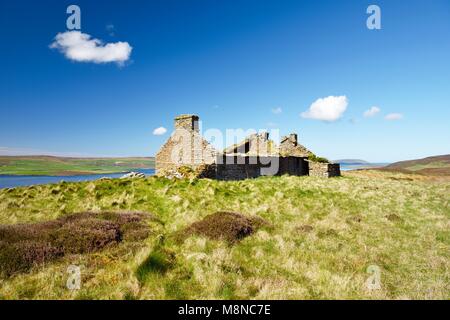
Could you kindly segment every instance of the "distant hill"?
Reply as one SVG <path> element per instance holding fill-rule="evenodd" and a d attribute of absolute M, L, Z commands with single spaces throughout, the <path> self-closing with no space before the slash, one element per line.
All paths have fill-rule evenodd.
<path fill-rule="evenodd" d="M 77 158 L 46 156 L 0 156 L 0 175 L 52 175 L 56 176 L 71 175 L 94 174 L 100 174 L 128 172 L 134 169 L 154 168 L 154 157 L 148 157 L 111 158 Z"/>
<path fill-rule="evenodd" d="M 398 162 L 388 165 L 380 170 L 397 171 L 407 173 L 413 173 L 425 175 L 438 176 L 450 176 L 450 154 L 444 155 L 428 157 L 423 159 L 411 160 Z"/>
<path fill-rule="evenodd" d="M 332 162 L 337 163 L 344 165 L 366 165 L 370 164 L 370 163 L 364 160 L 358 159 L 341 159 L 337 160 L 333 160 Z"/>

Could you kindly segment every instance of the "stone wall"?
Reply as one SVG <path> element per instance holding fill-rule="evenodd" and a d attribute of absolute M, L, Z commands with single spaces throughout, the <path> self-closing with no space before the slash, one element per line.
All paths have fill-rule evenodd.
<path fill-rule="evenodd" d="M 217 152 L 196 130 L 184 129 L 185 123 L 178 123 L 178 126 L 166 143 L 164 144 L 156 155 L 155 162 L 155 168 L 157 172 L 176 168 L 182 166 L 190 166 L 193 168 L 207 164 L 213 164 L 216 159 Z"/>
<path fill-rule="evenodd" d="M 273 142 L 273 141 L 269 139 L 269 133 L 265 132 L 264 133 L 260 133 L 258 134 L 252 135 L 248 138 L 249 140 L 249 147 L 248 154 L 254 156 L 258 155 L 261 156 L 268 156 L 278 152 L 277 151 Z"/>
<path fill-rule="evenodd" d="M 265 132 L 261 133 L 256 133 L 249 136 L 244 140 L 238 144 L 229 147 L 224 150 L 224 154 L 246 154 L 254 156 L 259 155 L 265 155 L 263 156 L 278 154 L 278 151 L 273 141 L 269 139 L 269 133 Z"/>
<path fill-rule="evenodd" d="M 179 115 L 181 116 L 177 116 L 174 120 L 174 125 L 175 129 L 183 129 L 188 131 L 192 131 L 199 132 L 199 117 L 195 115 Z"/>
<path fill-rule="evenodd" d="M 298 135 L 294 133 L 290 134 L 290 135 L 283 137 L 280 143 L 279 152 L 282 156 L 291 156 L 304 157 L 308 157 L 311 152 L 306 148 L 298 143 Z"/>
<path fill-rule="evenodd" d="M 292 157 L 264 156 L 225 155 L 223 155 L 218 157 L 216 167 L 216 179 L 223 180 L 241 180 L 263 176 L 277 176 L 285 174 L 300 176 L 308 174 L 308 163 L 304 158 Z"/>
<path fill-rule="evenodd" d="M 303 157 L 288 156 L 290 157 L 280 157 L 280 167 L 278 176 L 279 175 L 285 175 L 285 174 L 297 176 L 301 176 L 308 175 L 309 173 L 309 162 L 305 160 L 307 159 Z"/>
<path fill-rule="evenodd" d="M 323 177 L 327 177 L 327 178 L 340 176 L 341 174 L 340 169 L 340 165 L 338 164 L 325 163 L 313 162 L 309 161 L 309 174 L 310 176 Z"/>

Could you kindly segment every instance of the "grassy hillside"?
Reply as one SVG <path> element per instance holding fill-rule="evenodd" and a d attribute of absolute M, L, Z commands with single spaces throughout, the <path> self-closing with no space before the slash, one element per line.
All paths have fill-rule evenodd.
<path fill-rule="evenodd" d="M 129 171 L 138 168 L 154 168 L 154 158 L 69 158 L 45 156 L 0 156 L 0 175 L 66 175 L 89 174 L 103 174 Z"/>
<path fill-rule="evenodd" d="M 32 230 L 30 226 L 17 224 L 43 222 L 79 212 L 125 212 L 136 211 L 149 213 L 153 218 L 147 225 L 149 233 L 144 240 L 103 243 L 102 249 L 88 254 L 73 253 L 73 242 L 65 248 L 67 254 L 58 259 L 0 279 L 0 299 L 181 299 L 367 299 L 450 299 L 450 212 L 448 199 L 450 182 L 430 182 L 419 176 L 373 171 L 346 173 L 344 177 L 329 180 L 311 177 L 276 177 L 234 182 L 223 182 L 207 180 L 170 180 L 154 177 L 138 180 L 107 180 L 0 190 L 0 224 L 6 224 L 19 230 Z M 81 265 L 82 283 L 80 290 L 72 291 L 66 288 L 68 265 Z M 381 269 L 381 289 L 372 291 L 367 288 L 368 268 L 374 265 Z M 14 268 L 14 252 L 0 251 L 0 263 Z M 92 224 L 80 223 L 73 230 L 92 236 Z M 37 225 L 42 230 L 75 219 L 69 218 L 51 224 Z M 210 215 L 220 211 L 241 213 L 220 218 Z M 110 221 L 96 220 L 103 229 L 112 230 Z M 60 230 L 53 242 L 64 237 Z M 96 231 L 95 238 L 103 236 Z"/>
<path fill-rule="evenodd" d="M 450 155 L 443 155 L 441 156 L 435 156 L 422 159 L 405 161 L 394 163 L 387 166 L 383 168 L 383 170 L 404 172 L 405 173 L 413 173 L 426 175 L 445 176 L 450 176 Z"/>

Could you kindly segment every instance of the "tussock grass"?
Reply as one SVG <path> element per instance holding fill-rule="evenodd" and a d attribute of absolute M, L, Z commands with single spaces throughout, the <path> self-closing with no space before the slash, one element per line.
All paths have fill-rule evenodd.
<path fill-rule="evenodd" d="M 194 223 L 185 229 L 178 232 L 175 236 L 179 241 L 183 241 L 190 236 L 196 235 L 204 236 L 210 239 L 217 240 L 225 240 L 230 244 L 234 244 L 239 241 L 255 232 L 258 228 L 267 224 L 264 220 L 258 217 L 249 218 L 242 215 L 242 214 L 231 212 L 218 212 L 204 218 L 200 221 Z"/>
<path fill-rule="evenodd" d="M 153 273 L 160 274 L 164 274 L 175 265 L 175 255 L 171 252 L 162 248 L 156 248 L 139 266 L 136 271 L 136 277 L 140 283 L 145 283 L 146 280 L 149 274 Z"/>
<path fill-rule="evenodd" d="M 66 183 L 0 191 L 0 223 L 6 225 L 48 221 L 78 212 L 129 211 L 152 212 L 159 221 L 152 224 L 150 237 L 88 254 L 69 255 L 12 277 L 0 279 L 0 298 L 11 299 L 295 299 L 450 299 L 450 232 L 449 182 L 429 181 L 420 177 L 387 172 L 363 171 L 344 174 L 342 178 L 330 179 L 284 176 L 232 182 L 205 180 L 171 180 L 153 177 L 140 180 L 108 180 L 80 183 Z M 269 224 L 271 228 L 261 228 L 230 246 L 226 240 L 214 240 L 200 233 L 193 233 L 180 244 L 172 236 L 215 213 L 224 211 L 239 213 L 246 217 L 259 217 Z M 81 266 L 82 286 L 77 292 L 66 289 L 67 267 L 72 264 Z M 367 270 L 372 264 L 381 268 L 381 289 L 370 291 L 365 283 L 370 275 Z"/>
<path fill-rule="evenodd" d="M 82 254 L 95 252 L 123 241 L 138 241 L 147 238 L 150 233 L 149 227 L 144 224 L 145 219 L 150 219 L 151 215 L 140 213 L 122 213 L 107 212 L 99 214 L 87 213 L 80 213 L 61 217 L 52 221 L 30 224 L 23 224 L 0 226 L 0 275 L 8 277 L 14 274 L 27 271 L 33 267 L 55 260 L 69 254 Z"/>

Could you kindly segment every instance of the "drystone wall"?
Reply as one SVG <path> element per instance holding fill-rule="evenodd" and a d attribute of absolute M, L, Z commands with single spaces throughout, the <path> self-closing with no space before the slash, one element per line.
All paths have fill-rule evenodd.
<path fill-rule="evenodd" d="M 309 174 L 310 176 L 323 177 L 327 177 L 327 178 L 340 176 L 341 174 L 340 169 L 340 165 L 338 164 L 325 163 L 313 162 L 309 161 Z"/>
<path fill-rule="evenodd" d="M 218 157 L 216 165 L 216 179 L 223 180 L 241 180 L 263 176 L 276 176 L 286 174 L 299 176 L 308 174 L 308 164 L 304 158 L 292 157 L 264 156 L 223 155 Z"/>

